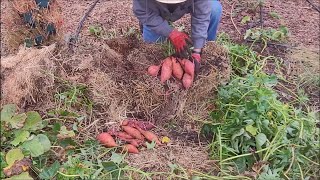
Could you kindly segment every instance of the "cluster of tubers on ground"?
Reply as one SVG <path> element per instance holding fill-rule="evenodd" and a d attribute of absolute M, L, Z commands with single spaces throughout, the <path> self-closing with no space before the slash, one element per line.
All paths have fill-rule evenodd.
<path fill-rule="evenodd" d="M 183 86 L 187 89 L 191 87 L 194 79 L 194 70 L 195 66 L 194 63 L 187 59 L 180 59 L 170 56 L 163 60 L 161 64 L 159 65 L 151 65 L 148 69 L 148 74 L 151 76 L 157 77 L 160 72 L 160 77 L 161 83 L 163 83 L 171 78 L 172 76 L 177 79 L 182 81 Z"/>
<path fill-rule="evenodd" d="M 155 127 L 154 125 L 149 122 L 145 121 L 141 121 L 133 119 L 126 119 L 128 120 L 124 120 L 121 124 L 121 127 L 122 131 L 118 131 L 112 130 L 99 134 L 96 138 L 101 144 L 108 148 L 119 147 L 119 143 L 118 145 L 113 137 L 115 137 L 125 142 L 121 147 L 123 147 L 123 150 L 129 153 L 133 153 L 135 154 L 139 153 L 138 147 L 142 146 L 146 147 L 146 142 L 150 142 L 154 141 L 158 145 L 162 145 L 157 136 L 152 132 L 150 130 Z"/>

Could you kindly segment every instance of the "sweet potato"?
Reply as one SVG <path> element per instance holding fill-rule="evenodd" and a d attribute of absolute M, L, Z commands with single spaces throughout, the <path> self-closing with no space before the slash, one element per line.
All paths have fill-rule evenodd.
<path fill-rule="evenodd" d="M 172 72 L 172 62 L 171 57 L 169 57 L 165 59 L 162 66 L 161 71 L 161 75 L 160 79 L 162 83 L 163 83 L 171 78 Z"/>
<path fill-rule="evenodd" d="M 138 154 L 139 152 L 139 151 L 134 145 L 130 144 L 126 144 L 125 146 L 124 144 L 124 150 L 129 152 L 130 153 Z"/>
<path fill-rule="evenodd" d="M 193 77 L 194 75 L 195 66 L 194 63 L 187 59 L 182 60 L 184 61 L 184 68 L 183 68 L 185 72 L 186 73 L 187 73 Z"/>
<path fill-rule="evenodd" d="M 126 138 L 119 136 L 121 137 L 117 137 L 120 139 L 133 145 L 133 146 L 138 147 L 142 144 L 142 141 L 137 139 L 130 139 Z"/>
<path fill-rule="evenodd" d="M 190 74 L 186 73 L 185 73 L 182 80 L 183 86 L 187 89 L 191 87 L 193 82 L 193 78 Z"/>
<path fill-rule="evenodd" d="M 139 127 L 144 130 L 150 130 L 156 126 L 151 123 L 152 122 L 147 121 L 137 120 L 133 118 L 132 119 L 130 118 L 131 119 L 127 119 L 123 121 L 122 121 L 121 125 L 125 126 L 129 126 L 135 128 Z"/>
<path fill-rule="evenodd" d="M 152 65 L 148 68 L 148 74 L 155 77 L 157 76 L 160 70 L 160 66 Z"/>
<path fill-rule="evenodd" d="M 128 139 L 133 139 L 133 137 L 127 133 L 125 132 L 117 132 L 116 136 L 118 137 L 122 137 Z"/>
<path fill-rule="evenodd" d="M 129 121 L 129 120 L 126 119 L 122 121 L 121 124 L 123 126 L 127 126 Z"/>
<path fill-rule="evenodd" d="M 183 70 L 180 64 L 176 59 L 177 58 L 172 58 L 172 73 L 174 77 L 180 80 L 182 79 L 183 75 Z"/>
<path fill-rule="evenodd" d="M 100 143 L 107 147 L 114 147 L 118 146 L 112 136 L 108 133 L 104 133 L 106 132 L 99 134 L 96 138 Z"/>
<path fill-rule="evenodd" d="M 149 131 L 145 131 L 140 128 L 138 128 L 138 129 L 148 141 L 154 141 L 159 145 L 161 145 L 161 143 L 158 138 L 155 134 Z"/>
<path fill-rule="evenodd" d="M 144 140 L 144 139 L 143 135 L 139 132 L 140 131 L 136 129 L 129 126 L 122 126 L 122 129 L 131 136 L 137 139 Z"/>

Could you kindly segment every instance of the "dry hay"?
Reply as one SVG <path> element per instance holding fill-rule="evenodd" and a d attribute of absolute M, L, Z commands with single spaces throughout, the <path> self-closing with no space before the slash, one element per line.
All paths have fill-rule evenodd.
<path fill-rule="evenodd" d="M 1 85 L 2 89 L 1 100 L 1 104 L 5 104 L 12 103 L 16 104 L 20 107 L 24 106 L 26 101 L 30 101 L 34 103 L 39 102 L 43 102 L 43 97 L 47 97 L 48 91 L 52 88 L 54 81 L 52 77 L 49 77 L 42 72 L 45 72 L 51 74 L 54 70 L 54 63 L 49 59 L 55 49 L 56 45 L 52 44 L 51 46 L 45 47 L 41 49 L 31 48 L 23 48 L 22 46 L 17 54 L 6 57 L 1 60 Z"/>
<path fill-rule="evenodd" d="M 320 59 L 319 49 L 316 47 L 307 47 L 301 46 L 295 49 L 294 49 L 287 55 L 290 62 L 288 68 L 288 72 L 287 74 L 291 76 L 308 77 L 313 77 L 311 76 L 319 75 L 320 69 L 319 59 Z"/>
<path fill-rule="evenodd" d="M 6 29 L 4 33 L 6 44 L 11 52 L 12 52 L 18 49 L 20 45 L 24 44 L 29 47 L 43 45 L 47 46 L 51 44 L 60 40 L 62 36 L 63 22 L 62 14 L 60 6 L 56 0 L 50 0 L 48 8 L 40 7 L 40 5 L 37 5 L 35 0 L 11 0 L 9 6 L 5 9 L 4 9 L 6 16 L 4 16 L 2 20 Z"/>
<path fill-rule="evenodd" d="M 181 167 L 185 170 L 193 170 L 206 173 L 210 173 L 212 175 L 216 175 L 209 172 L 214 170 L 216 165 L 214 160 L 209 160 L 206 150 L 202 147 L 197 144 L 184 144 L 181 142 L 176 141 L 169 144 L 165 147 L 158 148 L 151 150 L 146 150 L 142 151 L 138 154 L 131 155 L 126 159 L 129 165 L 139 169 L 145 172 L 170 172 L 171 170 L 169 165 L 174 164 Z M 154 175 L 151 179 L 167 179 L 167 175 Z M 134 178 L 138 180 L 138 177 Z"/>

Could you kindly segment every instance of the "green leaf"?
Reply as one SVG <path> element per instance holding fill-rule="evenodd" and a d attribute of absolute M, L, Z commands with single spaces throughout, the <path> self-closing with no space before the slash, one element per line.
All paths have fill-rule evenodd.
<path fill-rule="evenodd" d="M 1 111 L 1 121 L 5 121 L 7 122 L 12 118 L 16 111 L 17 110 L 16 105 L 12 104 L 6 104 L 8 105 L 4 105 Z"/>
<path fill-rule="evenodd" d="M 107 172 L 108 172 L 118 169 L 118 167 L 114 162 L 110 161 L 106 162 L 102 162 L 102 165 Z"/>
<path fill-rule="evenodd" d="M 250 16 L 246 16 L 242 18 L 241 23 L 244 24 L 245 24 L 251 20 L 251 17 Z"/>
<path fill-rule="evenodd" d="M 274 18 L 279 19 L 280 19 L 280 15 L 275 12 L 270 12 L 269 15 Z"/>
<path fill-rule="evenodd" d="M 244 128 L 241 128 L 240 130 L 232 135 L 232 140 L 233 140 L 237 137 L 243 135 L 245 131 Z"/>
<path fill-rule="evenodd" d="M 21 149 L 13 149 L 9 151 L 8 152 L 6 155 L 6 161 L 8 165 L 8 167 L 12 166 L 13 165 L 15 161 L 21 160 L 25 157 L 24 156 L 21 150 Z"/>
<path fill-rule="evenodd" d="M 68 138 L 76 136 L 75 135 L 74 131 L 70 130 L 71 131 L 67 130 L 66 126 L 62 126 L 60 129 L 58 136 L 59 138 L 63 139 Z"/>
<path fill-rule="evenodd" d="M 255 136 L 257 133 L 258 128 L 257 130 L 257 128 L 252 126 L 253 125 L 250 125 L 246 126 L 246 131 L 250 133 L 251 135 Z"/>
<path fill-rule="evenodd" d="M 176 170 L 178 167 L 178 165 L 176 164 L 169 163 L 168 165 L 170 168 L 172 172 Z"/>
<path fill-rule="evenodd" d="M 23 127 L 24 125 L 24 123 L 27 117 L 25 113 L 21 113 L 23 114 L 19 114 L 12 117 L 8 122 L 11 124 L 12 128 L 19 129 Z"/>
<path fill-rule="evenodd" d="M 149 150 L 150 149 L 154 149 L 156 145 L 156 143 L 157 142 L 153 141 L 150 143 L 146 142 L 147 149 Z"/>
<path fill-rule="evenodd" d="M 33 138 L 32 140 L 24 142 L 22 145 L 22 146 L 25 150 L 29 151 L 32 157 L 37 157 L 45 153 L 43 145 L 39 142 L 38 138 L 34 137 L 36 138 Z"/>
<path fill-rule="evenodd" d="M 49 167 L 44 168 L 42 172 L 39 175 L 40 178 L 43 179 L 50 179 L 54 178 L 57 173 L 57 171 L 58 171 L 60 167 L 60 163 L 58 161 L 54 161 L 56 162 L 54 163 Z"/>
<path fill-rule="evenodd" d="M 192 179 L 190 180 L 201 180 L 201 178 L 197 176 L 192 176 Z"/>
<path fill-rule="evenodd" d="M 24 149 L 30 152 L 32 157 L 37 157 L 41 155 L 50 150 L 51 146 L 51 143 L 47 136 L 42 134 L 39 134 L 31 140 L 29 141 L 24 142 L 22 146 Z"/>
<path fill-rule="evenodd" d="M 251 36 L 252 32 L 252 30 L 250 29 L 248 29 L 245 34 L 244 39 L 246 39 Z"/>
<path fill-rule="evenodd" d="M 31 112 L 27 112 L 27 117 L 24 128 L 22 129 L 29 130 L 33 131 L 38 130 L 43 128 L 42 121 L 42 119 L 38 112 L 33 111 L 29 111 Z"/>
<path fill-rule="evenodd" d="M 24 172 L 19 175 L 13 176 L 9 178 L 5 179 L 6 180 L 33 180 L 33 179 L 29 174 L 28 172 Z"/>
<path fill-rule="evenodd" d="M 112 151 L 111 161 L 117 164 L 120 164 L 123 160 L 124 157 L 120 154 L 113 152 Z"/>
<path fill-rule="evenodd" d="M 264 145 L 266 143 L 267 139 L 266 135 L 264 133 L 260 133 L 254 138 L 256 139 L 256 143 L 257 147 L 260 147 L 261 149 L 262 145 Z"/>
<path fill-rule="evenodd" d="M 42 145 L 45 152 L 50 150 L 51 146 L 51 143 L 47 136 L 43 134 L 39 134 L 39 136 L 38 134 L 36 138 L 38 139 L 38 140 Z"/>
<path fill-rule="evenodd" d="M 15 132 L 15 138 L 11 143 L 12 145 L 17 146 L 19 144 L 24 142 L 29 138 L 30 134 L 28 131 L 23 130 L 19 130 Z"/>

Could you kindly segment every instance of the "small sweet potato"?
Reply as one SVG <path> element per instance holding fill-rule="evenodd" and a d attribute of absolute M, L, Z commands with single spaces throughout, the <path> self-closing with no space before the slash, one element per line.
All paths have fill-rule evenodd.
<path fill-rule="evenodd" d="M 184 60 L 184 69 L 185 73 L 187 73 L 193 77 L 194 75 L 195 66 L 193 62 L 189 61 L 191 60 L 184 59 L 183 62 Z"/>
<path fill-rule="evenodd" d="M 174 77 L 180 80 L 182 79 L 183 75 L 183 70 L 180 63 L 175 59 L 177 58 L 172 58 L 172 73 Z"/>
<path fill-rule="evenodd" d="M 187 89 L 191 87 L 193 82 L 193 78 L 190 74 L 186 73 L 185 73 L 182 80 L 183 86 Z"/>
<path fill-rule="evenodd" d="M 128 126 L 122 126 L 122 129 L 131 136 L 137 139 L 144 140 L 144 139 L 143 135 L 139 132 L 140 131 L 132 127 Z"/>
<path fill-rule="evenodd" d="M 133 137 L 127 133 L 125 132 L 117 132 L 116 136 L 118 137 L 122 137 L 128 139 L 133 139 Z"/>
<path fill-rule="evenodd" d="M 99 134 L 96 138 L 99 142 L 105 146 L 111 148 L 109 147 L 114 147 L 118 146 L 112 136 L 108 133 L 104 132 L 104 133 Z"/>
<path fill-rule="evenodd" d="M 142 141 L 137 139 L 129 139 L 119 136 L 121 137 L 117 137 L 123 141 L 127 142 L 135 146 L 135 147 L 139 147 L 142 143 Z"/>
<path fill-rule="evenodd" d="M 134 145 L 130 144 L 126 144 L 125 146 L 124 144 L 124 150 L 129 152 L 130 153 L 138 154 L 139 152 L 139 151 Z"/>
<path fill-rule="evenodd" d="M 149 131 L 145 131 L 140 128 L 138 128 L 138 129 L 148 141 L 154 141 L 159 145 L 161 145 L 161 143 L 158 138 L 155 134 Z"/>
<path fill-rule="evenodd" d="M 161 71 L 161 75 L 160 79 L 162 83 L 163 83 L 171 78 L 172 72 L 172 62 L 171 57 L 169 57 L 165 59 L 162 66 Z"/>
<path fill-rule="evenodd" d="M 155 77 L 157 76 L 160 70 L 160 66 L 152 65 L 148 68 L 148 74 Z"/>
<path fill-rule="evenodd" d="M 127 119 L 123 121 L 122 121 L 121 125 L 124 126 L 129 126 L 135 128 L 139 127 L 144 130 L 150 130 L 156 126 L 154 125 L 150 122 L 149 121 L 137 120 L 133 118 L 128 118 L 130 119 Z"/>

